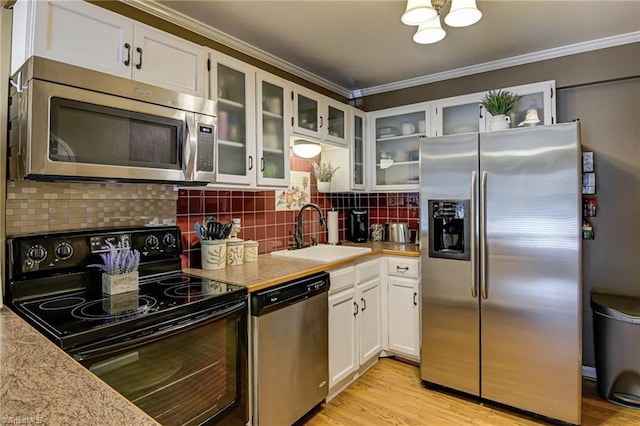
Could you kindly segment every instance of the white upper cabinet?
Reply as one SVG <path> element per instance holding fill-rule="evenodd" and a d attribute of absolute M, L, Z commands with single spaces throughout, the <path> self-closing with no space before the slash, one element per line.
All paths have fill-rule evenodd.
<path fill-rule="evenodd" d="M 157 30 L 148 26 L 136 24 L 134 28 L 134 46 L 132 52 L 132 73 L 135 80 L 202 97 L 206 96 L 205 88 L 207 71 L 206 66 L 207 57 L 205 49 L 190 42 L 176 37 L 165 32 Z"/>
<path fill-rule="evenodd" d="M 438 136 L 472 132 L 484 132 L 489 130 L 491 115 L 486 112 L 481 102 L 487 92 L 480 92 L 471 94 L 443 99 L 432 102 L 431 113 L 431 127 L 430 136 Z M 531 125 L 535 123 L 526 122 L 525 117 L 529 111 L 531 116 L 537 116 L 542 124 L 555 124 L 556 107 L 555 102 L 555 81 L 546 81 L 538 83 L 509 87 L 501 89 L 513 92 L 521 97 L 515 109 L 509 116 L 512 128 Z"/>
<path fill-rule="evenodd" d="M 205 97 L 206 52 L 203 47 L 139 23 L 95 5 L 82 1 L 43 1 L 19 0 L 14 6 L 14 23 L 12 33 L 12 74 L 30 57 L 35 55 L 155 85 L 182 92 Z"/>
<path fill-rule="evenodd" d="M 258 71 L 256 77 L 256 94 L 257 154 L 259 166 L 257 173 L 257 184 L 268 186 L 288 186 L 289 180 L 289 163 L 290 151 L 289 146 L 291 107 L 290 99 L 291 91 L 289 83 L 285 80 L 265 72 Z"/>
<path fill-rule="evenodd" d="M 448 98 L 432 102 L 431 113 L 431 126 L 429 136 L 440 136 L 471 132 L 477 132 L 484 131 L 485 125 L 486 115 L 480 101 L 483 94 L 466 95 Z"/>
<path fill-rule="evenodd" d="M 345 104 L 326 97 L 303 87 L 295 85 L 293 89 L 293 118 L 292 125 L 293 133 L 302 136 L 310 137 L 317 140 L 328 142 L 338 145 L 347 146 L 349 134 L 350 107 Z"/>
<path fill-rule="evenodd" d="M 535 110 L 535 114 L 531 114 L 537 116 L 540 121 L 539 125 L 546 125 L 556 123 L 556 111 L 555 80 L 504 88 L 521 96 L 515 109 L 510 115 L 511 121 L 511 127 L 521 127 L 535 125 L 537 123 L 526 123 L 527 111 Z M 488 130 L 490 116 L 488 115 L 486 122 L 486 130 Z"/>
<path fill-rule="evenodd" d="M 429 103 L 423 103 L 372 112 L 367 115 L 368 138 L 375 141 L 374 148 L 368 155 L 371 174 L 371 186 L 373 190 L 394 191 L 414 191 L 419 189 L 419 137 L 428 134 Z"/>
<path fill-rule="evenodd" d="M 254 184 L 259 161 L 256 157 L 256 123 L 255 68 L 234 58 L 211 50 L 210 55 L 210 97 L 216 101 L 217 110 L 218 132 L 217 151 L 215 156 L 217 160 L 216 175 L 216 183 L 244 184 L 249 185 Z"/>

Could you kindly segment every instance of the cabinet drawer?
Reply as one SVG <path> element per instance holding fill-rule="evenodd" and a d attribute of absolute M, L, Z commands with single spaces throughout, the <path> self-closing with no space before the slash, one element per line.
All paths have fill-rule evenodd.
<path fill-rule="evenodd" d="M 378 277 L 380 276 L 380 259 L 375 259 L 365 262 L 361 263 L 356 266 L 357 282 L 362 283 Z"/>
<path fill-rule="evenodd" d="M 356 275 L 354 266 L 350 266 L 342 268 L 329 271 L 330 277 L 330 284 L 329 293 L 332 294 L 336 292 L 346 288 L 350 286 L 354 286 L 356 281 Z"/>
<path fill-rule="evenodd" d="M 419 272 L 420 262 L 418 259 L 410 259 L 390 258 L 387 265 L 388 267 L 388 275 L 409 277 L 416 278 L 419 276 Z"/>

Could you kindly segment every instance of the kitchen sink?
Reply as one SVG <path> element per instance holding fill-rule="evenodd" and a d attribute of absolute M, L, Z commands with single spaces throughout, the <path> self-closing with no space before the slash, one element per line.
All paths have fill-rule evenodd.
<path fill-rule="evenodd" d="M 326 263 L 334 262 L 351 258 L 371 252 L 371 248 L 365 247 L 361 247 L 334 245 L 319 244 L 321 245 L 311 246 L 300 249 L 283 250 L 271 252 L 273 256 L 295 259 L 321 262 Z"/>

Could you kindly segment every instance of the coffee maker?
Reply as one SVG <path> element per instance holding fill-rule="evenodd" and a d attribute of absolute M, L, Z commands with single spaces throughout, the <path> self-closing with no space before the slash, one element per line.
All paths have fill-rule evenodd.
<path fill-rule="evenodd" d="M 349 210 L 349 212 L 346 230 L 346 239 L 352 242 L 366 242 L 368 238 L 368 213 L 366 210 L 356 209 Z"/>

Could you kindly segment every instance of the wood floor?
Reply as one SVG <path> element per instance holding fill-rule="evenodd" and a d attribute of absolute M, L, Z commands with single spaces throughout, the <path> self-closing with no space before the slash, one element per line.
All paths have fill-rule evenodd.
<path fill-rule="evenodd" d="M 548 424 L 544 420 L 530 416 L 517 411 L 494 405 L 482 404 L 471 398 L 427 389 L 420 385 L 419 367 L 392 359 L 381 359 L 376 365 L 329 403 L 324 404 L 306 417 L 300 423 L 307 426 L 340 425 L 471 425 L 511 426 Z M 640 425 L 640 410 L 635 410 L 608 403 L 597 396 L 595 382 L 585 380 L 583 386 L 582 426 L 607 425 Z"/>

